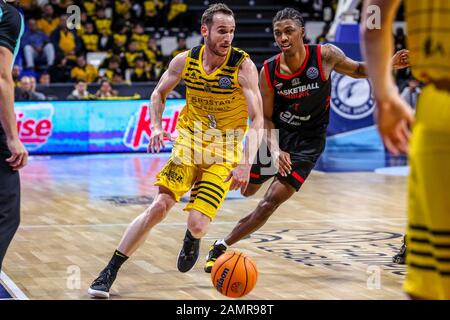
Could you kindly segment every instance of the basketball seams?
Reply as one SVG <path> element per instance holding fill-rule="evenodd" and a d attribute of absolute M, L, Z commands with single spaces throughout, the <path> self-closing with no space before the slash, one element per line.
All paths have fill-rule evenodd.
<path fill-rule="evenodd" d="M 232 271 L 229 278 L 226 291 L 225 290 L 225 295 L 227 295 L 230 285 L 233 275 L 240 258 L 241 258 L 242 254 L 241 252 L 238 257 L 238 258 L 235 263 Z"/>
<path fill-rule="evenodd" d="M 246 265 L 247 259 L 247 257 L 244 257 L 244 266 L 246 277 L 246 281 L 244 289 L 240 297 L 244 296 L 245 295 L 248 284 L 248 273 Z"/>
<path fill-rule="evenodd" d="M 233 255 L 223 262 L 222 263 L 215 271 L 216 272 L 212 275 L 213 283 L 214 281 L 214 285 L 215 287 L 215 282 L 216 278 L 215 277 L 218 271 L 223 265 L 235 256 L 236 252 L 233 252 Z"/>

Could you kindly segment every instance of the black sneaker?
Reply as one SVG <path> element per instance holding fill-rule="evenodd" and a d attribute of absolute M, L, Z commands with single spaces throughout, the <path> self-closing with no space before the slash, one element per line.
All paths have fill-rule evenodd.
<path fill-rule="evenodd" d="M 178 256 L 177 267 L 179 271 L 184 273 L 187 272 L 193 268 L 198 259 L 199 255 L 200 239 L 191 240 L 186 234 L 183 242 L 183 246 Z"/>
<path fill-rule="evenodd" d="M 406 234 L 403 238 L 403 243 L 400 249 L 399 253 L 393 256 L 392 260 L 394 263 L 401 264 L 405 264 L 406 262 Z"/>
<path fill-rule="evenodd" d="M 88 290 L 88 294 L 94 297 L 99 298 L 109 298 L 109 291 L 117 275 L 117 272 L 115 272 L 109 268 L 105 268 L 93 282 Z"/>
<path fill-rule="evenodd" d="M 222 244 L 216 244 L 218 240 L 216 240 L 213 245 L 211 245 L 209 253 L 206 259 L 207 259 L 204 267 L 204 271 L 207 273 L 211 273 L 212 268 L 216 260 L 225 252 L 227 248 Z"/>

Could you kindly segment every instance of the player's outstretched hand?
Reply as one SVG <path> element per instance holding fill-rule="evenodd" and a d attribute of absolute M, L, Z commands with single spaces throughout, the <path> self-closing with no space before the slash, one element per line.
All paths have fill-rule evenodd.
<path fill-rule="evenodd" d="M 170 141 L 174 141 L 174 139 L 169 132 L 168 132 L 164 130 L 153 129 L 151 135 L 150 140 L 148 146 L 147 151 L 152 153 L 156 152 L 159 153 L 161 149 L 161 148 L 165 148 L 164 139 L 166 138 Z"/>

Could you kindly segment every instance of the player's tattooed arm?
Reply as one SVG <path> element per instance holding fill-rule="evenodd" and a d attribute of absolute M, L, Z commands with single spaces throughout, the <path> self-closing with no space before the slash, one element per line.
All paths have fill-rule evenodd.
<path fill-rule="evenodd" d="M 327 72 L 329 70 L 328 76 L 332 69 L 339 73 L 347 75 L 354 78 L 367 78 L 368 76 L 366 63 L 364 62 L 355 61 L 345 55 L 345 53 L 339 48 L 331 44 L 326 44 L 322 46 L 322 58 L 324 63 L 324 67 Z M 409 67 L 409 50 L 400 50 L 395 53 L 391 60 L 391 64 L 394 69 L 400 69 L 404 68 Z"/>
<path fill-rule="evenodd" d="M 355 61 L 346 56 L 344 52 L 339 48 L 331 44 L 326 44 L 321 47 L 322 53 L 322 58 L 324 67 L 328 75 L 334 70 L 339 73 L 355 78 L 367 78 L 366 66 L 364 62 Z"/>

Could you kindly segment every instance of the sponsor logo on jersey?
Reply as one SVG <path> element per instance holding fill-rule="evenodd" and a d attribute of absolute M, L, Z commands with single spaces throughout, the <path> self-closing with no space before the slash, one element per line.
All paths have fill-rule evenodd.
<path fill-rule="evenodd" d="M 315 67 L 311 66 L 313 67 L 308 68 L 307 72 L 306 73 L 307 77 L 312 80 L 316 79 L 319 75 L 319 70 Z"/>
<path fill-rule="evenodd" d="M 232 82 L 230 78 L 225 76 L 224 76 L 219 79 L 219 87 L 223 89 L 230 89 L 232 86 Z"/>
<path fill-rule="evenodd" d="M 311 115 L 306 116 L 302 117 L 294 114 L 289 111 L 285 111 L 281 113 L 280 114 L 280 120 L 290 125 L 295 126 L 301 126 L 302 124 L 302 122 L 308 121 L 311 119 Z"/>
<path fill-rule="evenodd" d="M 316 82 L 315 83 L 311 83 L 306 85 L 303 85 L 293 88 L 286 89 L 282 90 L 278 90 L 277 93 L 279 95 L 289 99 L 298 99 L 310 95 L 310 90 L 320 89 L 319 88 L 319 84 L 320 83 Z"/>
<path fill-rule="evenodd" d="M 274 84 L 274 86 L 278 89 L 276 90 L 280 90 L 283 86 L 283 83 L 277 82 L 275 79 Z"/>

